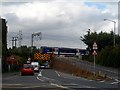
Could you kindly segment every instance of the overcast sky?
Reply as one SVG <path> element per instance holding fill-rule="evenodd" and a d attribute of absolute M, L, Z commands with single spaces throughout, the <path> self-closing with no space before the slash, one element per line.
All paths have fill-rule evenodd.
<path fill-rule="evenodd" d="M 38 40 L 34 39 L 34 45 L 38 47 L 43 46 L 67 47 L 76 48 L 84 48 L 87 46 L 81 41 L 80 40 L 80 36 L 82 36 L 87 33 L 88 29 L 91 29 L 92 33 L 94 31 L 98 32 L 102 31 L 105 32 L 109 32 L 114 29 L 113 28 L 113 22 L 108 21 L 104 21 L 104 19 L 108 19 L 116 21 L 118 24 L 118 4 L 117 0 L 114 0 L 114 2 L 109 0 L 105 1 L 99 0 L 96 2 L 88 0 L 38 0 L 32 0 L 21 2 L 18 1 L 20 0 L 6 0 L 6 2 L 2 2 L 0 8 L 0 16 L 8 21 L 7 25 L 8 27 L 8 39 L 7 44 L 8 42 L 8 47 L 12 47 L 11 41 L 13 36 L 16 36 L 19 32 L 19 30 L 21 30 L 23 35 L 22 44 L 23 45 L 31 46 L 31 36 L 33 33 L 42 32 L 42 40 Z M 118 28 L 117 30 L 118 25 L 116 25 L 116 33 L 118 33 Z"/>

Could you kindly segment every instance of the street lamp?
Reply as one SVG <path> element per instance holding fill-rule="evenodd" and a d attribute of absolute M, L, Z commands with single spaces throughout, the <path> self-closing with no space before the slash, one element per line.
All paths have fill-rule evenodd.
<path fill-rule="evenodd" d="M 113 40 L 113 45 L 115 48 L 115 32 L 116 22 L 112 20 L 106 19 L 103 20 L 105 21 L 109 21 L 114 23 L 114 30 L 113 35 L 114 33 Z"/>
<path fill-rule="evenodd" d="M 32 55 L 33 56 L 32 54 L 33 52 L 33 38 L 37 36 L 38 38 L 39 36 L 40 41 L 42 37 L 42 33 L 40 32 L 37 33 L 33 33 L 31 37 L 31 58 L 33 59 Z"/>

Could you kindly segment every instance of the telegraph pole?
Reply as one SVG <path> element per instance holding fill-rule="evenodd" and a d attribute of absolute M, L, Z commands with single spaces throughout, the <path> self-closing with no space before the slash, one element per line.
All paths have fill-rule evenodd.
<path fill-rule="evenodd" d="M 23 37 L 22 39 L 22 31 L 19 31 L 18 38 L 19 43 L 19 47 L 21 47 Z"/>
<path fill-rule="evenodd" d="M 17 37 L 13 37 L 15 38 L 15 47 L 16 49 L 16 45 Z"/>
<path fill-rule="evenodd" d="M 12 49 L 14 45 L 14 37 L 12 37 Z"/>
<path fill-rule="evenodd" d="M 18 37 L 16 36 L 14 37 L 12 37 L 12 48 L 15 47 L 16 49 L 16 44 L 17 46 L 16 42 L 18 39 Z"/>

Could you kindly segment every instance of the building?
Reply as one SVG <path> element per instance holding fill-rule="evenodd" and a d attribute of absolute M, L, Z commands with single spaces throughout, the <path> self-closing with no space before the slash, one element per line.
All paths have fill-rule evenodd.
<path fill-rule="evenodd" d="M 0 23 L 1 21 L 0 28 L 1 26 L 0 31 L 0 33 L 2 33 L 1 37 L 2 35 L 1 40 L 2 38 L 2 44 L 5 49 L 7 49 L 7 21 L 4 19 L 0 18 Z"/>
<path fill-rule="evenodd" d="M 118 24 L 118 34 L 120 37 L 120 17 L 119 15 Z"/>
<path fill-rule="evenodd" d="M 1 33 L 0 38 L 0 47 L 1 51 L 0 49 L 0 55 L 2 55 L 2 69 L 3 67 L 2 71 L 4 72 L 7 71 L 7 60 L 6 62 L 7 54 L 7 23 L 6 19 L 4 19 L 0 17 L 0 35 Z"/>

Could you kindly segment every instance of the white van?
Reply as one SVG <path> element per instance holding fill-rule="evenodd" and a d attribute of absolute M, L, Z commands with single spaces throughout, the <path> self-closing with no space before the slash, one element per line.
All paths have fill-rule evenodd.
<path fill-rule="evenodd" d="M 35 72 L 39 72 L 39 62 L 31 62 L 31 64 L 33 67 Z"/>

